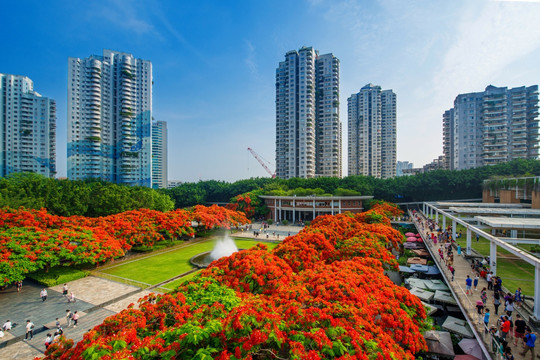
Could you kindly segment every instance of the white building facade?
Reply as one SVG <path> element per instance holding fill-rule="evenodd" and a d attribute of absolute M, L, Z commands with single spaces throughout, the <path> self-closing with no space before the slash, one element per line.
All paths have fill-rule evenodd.
<path fill-rule="evenodd" d="M 509 89 L 505 87 L 496 87 L 490 85 L 482 92 L 463 94 L 458 95 L 454 102 L 454 107 L 443 115 L 443 135 L 444 139 L 443 152 L 450 169 L 461 170 L 511 161 L 515 159 L 539 159 L 540 151 L 540 144 L 538 110 L 538 86 L 522 87 Z"/>
<path fill-rule="evenodd" d="M 356 175 L 373 176 L 379 178 L 391 178 L 396 176 L 396 104 L 397 100 L 396 95 L 392 90 L 381 90 L 382 87 L 367 83 L 357 94 L 352 94 L 348 101 L 348 175 Z"/>
<path fill-rule="evenodd" d="M 56 101 L 45 97 L 34 91 L 32 80 L 25 76 L 6 74 L 0 73 L 0 176 L 5 176 L 11 173 L 22 172 L 32 172 L 41 174 L 48 177 L 54 177 L 56 173 Z"/>
<path fill-rule="evenodd" d="M 68 71 L 68 178 L 74 180 L 94 178 L 121 184 L 152 186 L 152 159 L 151 130 L 152 108 L 152 64 L 149 60 L 136 59 L 131 54 L 104 49 L 102 56 L 94 55 L 87 58 L 69 58 Z"/>
<path fill-rule="evenodd" d="M 167 127 L 167 122 L 163 121 L 154 121 L 152 124 L 152 184 L 153 188 L 168 188 L 168 172 L 167 163 L 168 159 L 167 154 L 168 150 Z"/>
<path fill-rule="evenodd" d="M 296 177 L 307 178 L 318 176 L 330 176 L 341 177 L 341 124 L 339 118 L 339 60 L 331 54 L 319 55 L 317 51 L 310 47 L 303 47 L 298 51 L 294 50 L 287 53 L 284 61 L 279 63 L 276 73 L 276 176 L 285 179 Z"/>

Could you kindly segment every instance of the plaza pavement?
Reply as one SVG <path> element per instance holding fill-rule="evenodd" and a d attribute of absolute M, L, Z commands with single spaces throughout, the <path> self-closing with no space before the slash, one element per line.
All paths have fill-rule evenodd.
<path fill-rule="evenodd" d="M 54 333 L 54 326 L 49 330 L 43 326 L 54 324 L 56 317 L 61 321 L 65 336 L 72 339 L 76 342 L 81 340 L 86 332 L 95 326 L 102 323 L 105 318 L 115 314 L 126 308 L 131 302 L 137 308 L 137 300 L 151 292 L 132 286 L 92 276 L 68 283 L 69 291 L 73 291 L 77 301 L 73 303 L 67 303 L 67 299 L 61 294 L 63 284 L 48 289 L 48 298 L 44 303 L 40 297 L 41 286 L 29 280 L 24 280 L 21 292 L 17 292 L 14 286 L 0 292 L 0 321 L 2 325 L 8 318 L 17 325 L 0 340 L 0 359 L 32 359 L 36 357 L 42 357 L 45 350 L 44 342 L 48 332 Z M 77 311 L 81 314 L 78 327 L 65 327 L 65 310 Z M 24 341 L 26 320 L 30 319 L 35 324 L 34 337 L 32 341 Z"/>

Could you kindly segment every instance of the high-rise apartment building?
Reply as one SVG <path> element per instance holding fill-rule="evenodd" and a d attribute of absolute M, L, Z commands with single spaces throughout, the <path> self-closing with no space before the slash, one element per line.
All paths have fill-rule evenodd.
<path fill-rule="evenodd" d="M 104 49 L 102 56 L 94 55 L 87 58 L 69 58 L 68 75 L 68 178 L 73 180 L 89 178 L 96 178 L 122 184 L 152 186 L 152 160 L 151 131 L 152 107 L 152 64 L 149 60 L 136 59 L 131 54 Z"/>
<path fill-rule="evenodd" d="M 454 170 L 454 110 L 453 108 L 446 111 L 443 115 L 443 152 L 445 161 L 444 162 L 444 169 L 449 170 Z"/>
<path fill-rule="evenodd" d="M 0 73 L 0 177 L 17 172 L 32 172 L 41 174 L 48 177 L 54 177 L 56 173 L 56 101 L 42 96 L 33 90 L 33 82 L 26 76 L 13 75 Z"/>
<path fill-rule="evenodd" d="M 342 177 L 341 151 L 341 125 L 339 117 L 339 60 L 331 54 L 319 55 L 317 51 L 310 47 L 304 47 L 297 51 L 288 51 L 285 57 L 285 61 L 279 63 L 276 73 L 276 175 L 280 178 L 328 176 Z"/>
<path fill-rule="evenodd" d="M 152 124 L 152 184 L 153 188 L 167 188 L 168 184 L 167 151 L 168 151 L 167 136 L 167 122 L 163 121 L 154 121 Z"/>
<path fill-rule="evenodd" d="M 495 87 L 490 85 L 482 92 L 463 94 L 458 95 L 454 102 L 454 108 L 446 112 L 443 116 L 443 131 L 444 143 L 443 150 L 448 168 L 457 170 L 473 168 L 485 165 L 491 165 L 516 159 L 538 159 L 540 152 L 540 144 L 538 110 L 538 86 L 522 87 L 510 89 L 503 87 Z"/>
<path fill-rule="evenodd" d="M 379 178 L 390 178 L 396 176 L 396 94 L 391 90 L 381 90 L 382 87 L 367 83 L 357 94 L 352 94 L 348 101 L 348 175 L 357 175 L 373 176 Z"/>

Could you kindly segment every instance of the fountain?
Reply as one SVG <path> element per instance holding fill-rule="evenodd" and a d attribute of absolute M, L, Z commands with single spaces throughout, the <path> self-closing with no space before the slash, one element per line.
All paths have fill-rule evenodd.
<path fill-rule="evenodd" d="M 205 268 L 213 261 L 231 255 L 239 250 L 234 242 L 229 236 L 226 232 L 223 237 L 217 240 L 213 250 L 206 252 L 193 256 L 190 260 L 191 264 L 199 268 Z"/>

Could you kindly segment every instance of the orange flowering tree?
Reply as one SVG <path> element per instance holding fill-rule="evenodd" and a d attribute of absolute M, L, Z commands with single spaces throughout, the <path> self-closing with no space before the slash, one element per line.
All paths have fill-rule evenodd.
<path fill-rule="evenodd" d="M 227 208 L 234 210 L 241 211 L 245 213 L 248 218 L 253 218 L 253 217 L 266 215 L 269 211 L 268 207 L 264 203 L 258 196 L 264 192 L 261 190 L 253 190 L 255 191 L 246 192 L 242 194 L 236 196 L 232 198 L 229 204 L 227 204 Z"/>
<path fill-rule="evenodd" d="M 114 359 L 268 359 L 272 358 L 305 359 L 365 359 L 376 360 L 415 359 L 415 354 L 427 348 L 423 336 L 425 311 L 420 301 L 406 289 L 392 283 L 384 274 L 386 268 L 393 266 L 389 249 L 403 239 L 387 228 L 386 222 L 365 223 L 366 214 L 344 214 L 317 218 L 311 225 L 297 235 L 289 237 L 270 253 L 263 244 L 218 260 L 193 279 L 185 282 L 171 293 L 162 295 L 151 294 L 139 300 L 140 309 L 131 307 L 109 318 L 86 334 L 83 340 L 74 346 L 69 343 L 63 343 L 47 351 L 47 359 L 87 359 L 91 358 Z M 386 216 L 384 211 L 371 209 L 372 213 Z"/>
<path fill-rule="evenodd" d="M 152 246 L 154 243 L 183 236 L 193 236 L 195 232 L 192 226 L 192 220 L 202 223 L 205 228 L 237 226 L 248 222 L 243 213 L 217 206 L 198 206 L 191 210 L 179 209 L 167 212 L 144 209 L 134 210 L 104 217 L 92 218 L 80 216 L 63 217 L 49 214 L 46 210 L 11 209 L 7 208 L 0 209 L 0 287 L 24 279 L 26 274 L 43 269 L 47 271 L 50 267 L 58 265 L 92 265 L 123 256 L 134 246 Z"/>

